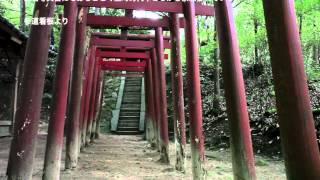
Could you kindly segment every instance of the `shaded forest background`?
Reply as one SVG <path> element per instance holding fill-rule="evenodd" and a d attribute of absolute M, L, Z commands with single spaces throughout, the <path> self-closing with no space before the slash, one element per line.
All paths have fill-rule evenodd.
<path fill-rule="evenodd" d="M 275 95 L 273 87 L 273 83 L 263 10 L 262 4 L 262 0 L 233 0 L 234 14 L 237 30 L 244 75 L 246 86 L 247 101 L 254 144 L 254 148 L 256 152 L 277 157 L 281 156 L 280 145 L 279 126 L 277 122 L 277 117 L 275 101 Z M 199 35 L 198 39 L 200 47 L 201 74 L 204 126 L 203 126 L 206 138 L 206 145 L 210 148 L 229 148 L 229 130 L 223 89 L 224 85 L 222 81 L 218 46 L 216 40 L 215 21 L 214 17 L 198 17 L 197 31 Z M 308 79 L 308 82 L 319 144 L 320 132 L 320 0 L 295 0 L 295 5 L 298 25 L 302 44 L 305 68 Z M 6 18 L 28 35 L 32 15 L 34 2 L 26 0 L 10 0 L 6 1 L 0 1 L 0 15 Z M 105 94 L 103 110 L 103 119 L 106 121 L 110 116 L 116 100 L 119 80 L 106 75 L 106 80 L 108 85 L 105 90 Z M 47 69 L 46 82 L 43 103 L 43 111 L 42 116 L 45 122 L 48 118 L 52 96 L 52 87 L 55 71 L 56 59 L 49 59 Z M 89 12 L 104 15 L 124 15 L 124 11 L 108 9 L 103 8 L 99 9 L 91 8 Z M 51 42 L 54 49 L 58 50 L 59 40 L 60 26 L 54 25 Z M 171 98 L 170 71 L 169 63 L 167 62 L 167 78 L 169 106 L 169 117 L 172 123 Z M 148 30 L 130 31 L 130 33 L 154 33 Z M 185 74 L 185 51 L 182 47 L 182 58 Z M 57 7 L 56 17 L 63 12 L 61 7 Z M 106 31 L 107 32 L 120 32 L 120 28 Z M 167 16 L 167 13 L 157 13 L 156 16 Z M 184 48 L 184 34 L 182 30 L 181 37 Z M 207 0 L 206 3 L 212 4 L 212 0 Z M 188 114 L 186 110 L 187 122 L 188 120 Z M 173 125 L 169 127 L 172 131 Z M 91 32 L 98 31 L 92 29 Z M 167 31 L 165 35 L 170 35 Z"/>

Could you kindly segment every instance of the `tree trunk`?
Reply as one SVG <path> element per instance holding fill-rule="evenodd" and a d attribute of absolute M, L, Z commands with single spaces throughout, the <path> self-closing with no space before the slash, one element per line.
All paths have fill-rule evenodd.
<path fill-rule="evenodd" d="M 259 56 L 258 51 L 257 40 L 258 28 L 258 24 L 259 26 L 257 18 L 254 18 L 254 33 L 255 37 L 254 52 L 254 58 L 255 62 L 253 63 L 258 63 L 259 61 Z"/>
<path fill-rule="evenodd" d="M 221 93 L 220 95 L 220 79 L 219 77 L 220 73 L 219 60 L 218 56 L 219 54 L 217 39 L 216 26 L 214 26 L 214 42 L 216 42 L 217 44 L 213 51 L 213 58 L 215 66 L 214 69 L 215 67 L 214 71 L 215 75 L 214 82 L 214 94 L 217 96 L 215 97 L 220 97 Z M 219 103 L 218 101 L 216 102 Z M 216 99 L 218 100 L 218 98 Z"/>
<path fill-rule="evenodd" d="M 303 17 L 302 13 L 300 13 L 298 14 L 299 22 L 299 32 L 300 38 L 301 40 L 302 29 L 303 21 Z"/>
<path fill-rule="evenodd" d="M 320 42 L 318 42 L 318 46 L 317 57 L 318 62 L 320 63 Z"/>
<path fill-rule="evenodd" d="M 312 55 L 312 60 L 313 62 L 317 62 L 318 58 L 318 46 L 316 43 L 312 45 L 312 52 L 313 50 Z"/>
<path fill-rule="evenodd" d="M 20 27 L 19 27 L 21 31 L 25 32 L 25 26 L 26 28 L 25 23 L 25 19 L 26 11 L 25 0 L 20 0 Z"/>

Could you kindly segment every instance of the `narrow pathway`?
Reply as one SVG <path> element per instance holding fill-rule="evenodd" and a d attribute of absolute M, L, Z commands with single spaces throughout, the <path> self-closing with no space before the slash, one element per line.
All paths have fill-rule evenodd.
<path fill-rule="evenodd" d="M 102 135 L 100 139 L 96 141 L 93 145 L 87 148 L 81 155 L 78 168 L 73 171 L 62 171 L 61 179 L 131 179 L 135 180 L 146 179 L 190 179 L 189 176 L 174 171 L 174 166 L 170 165 L 164 165 L 158 162 L 157 161 L 159 157 L 158 152 L 149 147 L 146 141 L 142 141 L 142 136 L 138 135 Z"/>
<path fill-rule="evenodd" d="M 185 175 L 174 170 L 175 151 L 174 143 L 170 143 L 170 155 L 171 165 L 165 165 L 158 162 L 159 157 L 159 153 L 149 147 L 147 142 L 143 140 L 141 135 L 102 135 L 100 139 L 82 152 L 80 156 L 78 167 L 71 171 L 64 171 L 64 158 L 65 152 L 62 153 L 61 176 L 61 180 L 151 180 L 192 180 L 190 150 L 190 146 L 187 146 L 187 171 Z M 207 158 L 206 167 L 208 180 L 232 180 L 233 178 L 230 151 L 227 149 L 222 149 L 218 151 L 206 151 Z M 285 180 L 285 173 L 283 161 L 277 161 L 259 156 L 255 156 L 256 164 L 257 179 L 262 180 Z M 34 165 L 33 180 L 41 180 L 46 140 L 46 135 L 41 133 L 38 138 L 36 157 L 34 161 Z M 5 175 L 11 138 L 0 138 L 0 180 L 7 179 Z"/>
<path fill-rule="evenodd" d="M 115 179 L 126 180 L 187 180 L 192 179 L 190 149 L 189 145 L 187 148 L 187 171 L 185 175 L 174 170 L 175 151 L 174 144 L 170 142 L 170 156 L 171 164 L 169 165 L 162 164 L 158 162 L 159 157 L 159 153 L 148 146 L 148 143 L 142 139 L 142 136 L 138 135 L 102 135 L 100 139 L 96 141 L 93 145 L 87 148 L 81 155 L 78 168 L 73 171 L 62 171 L 61 179 L 69 180 L 70 179 L 79 179 L 83 180 L 94 179 L 106 179 L 111 180 Z M 207 158 L 206 167 L 208 180 L 232 180 L 233 178 L 230 150 L 224 149 L 223 150 L 206 152 Z M 282 180 L 286 179 L 282 161 L 275 161 L 258 156 L 256 156 L 256 166 L 257 176 L 259 180 Z"/>

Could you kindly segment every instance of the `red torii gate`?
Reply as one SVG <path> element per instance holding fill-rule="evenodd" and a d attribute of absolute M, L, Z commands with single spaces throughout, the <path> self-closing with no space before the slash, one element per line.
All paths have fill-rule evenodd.
<path fill-rule="evenodd" d="M 75 154 L 67 153 L 67 159 L 75 155 L 78 150 L 78 137 L 79 133 L 77 127 L 79 121 L 82 77 L 84 56 L 86 18 L 87 6 L 129 9 L 141 9 L 185 14 L 187 58 L 188 95 L 190 99 L 191 135 L 191 141 L 194 177 L 201 179 L 203 175 L 201 166 L 204 159 L 203 147 L 201 101 L 198 60 L 197 41 L 195 27 L 195 15 L 205 11 L 206 7 L 196 5 L 192 2 L 114 2 L 110 1 L 98 2 L 79 2 L 79 18 L 76 24 L 77 2 L 65 2 L 65 15 L 69 20 L 68 25 L 63 27 L 57 70 L 55 93 L 48 134 L 59 134 L 55 136 L 48 136 L 48 139 L 46 154 L 52 154 L 51 158 L 46 155 L 46 162 L 53 162 L 60 158 L 63 139 L 62 139 L 64 119 L 67 97 L 68 82 L 72 56 L 74 51 L 75 57 L 72 80 L 71 109 L 70 119 L 73 126 L 69 130 L 67 142 L 67 149 L 71 149 Z M 304 68 L 301 48 L 294 9 L 293 0 L 263 0 L 269 42 L 279 118 L 283 152 L 285 157 L 288 178 L 306 179 L 315 180 L 320 179 L 320 162 L 319 151 L 317 146 Z M 8 179 L 31 179 L 36 137 L 37 134 L 44 78 L 44 71 L 46 63 L 51 26 L 38 26 L 32 25 L 25 57 L 24 78 L 22 82 L 21 101 L 15 120 L 14 132 L 8 165 Z M 230 2 L 224 0 L 215 2 L 215 13 L 217 17 L 217 27 L 221 54 L 227 104 L 228 116 L 230 120 L 234 173 L 236 178 L 255 179 L 251 143 L 243 81 L 238 47 Z M 35 6 L 36 15 L 47 17 L 53 17 L 54 2 L 39 2 Z M 151 54 L 152 59 L 157 55 L 159 59 L 163 58 L 163 47 L 161 39 L 162 27 L 157 27 L 156 49 L 152 49 Z M 50 163 L 45 165 L 44 179 L 59 177 L 60 163 L 52 165 Z M 74 158 L 65 165 L 69 167 L 74 167 L 78 158 Z M 85 62 L 91 65 L 90 77 L 99 76 L 93 73 L 94 63 Z M 155 66 L 147 65 L 147 69 L 156 71 Z M 52 142 L 55 147 L 48 147 Z M 158 67 L 163 70 L 161 63 Z M 164 83 L 162 78 L 160 85 Z M 73 36 L 77 32 L 76 38 Z"/>
<path fill-rule="evenodd" d="M 103 46 L 122 47 L 126 47 L 145 48 L 149 48 L 149 49 L 157 47 L 155 45 L 155 44 L 154 40 L 148 40 L 150 41 L 142 40 L 129 40 L 113 39 L 109 39 L 103 38 L 93 37 L 91 43 L 92 44 L 98 46 Z M 171 46 L 168 40 L 165 40 L 164 43 L 164 48 L 166 49 L 170 49 L 171 47 Z"/>
<path fill-rule="evenodd" d="M 88 14 L 87 19 L 87 25 L 93 28 L 110 28 L 114 26 L 117 27 L 128 27 L 128 28 L 132 27 L 136 27 L 138 28 L 143 27 L 147 27 L 151 28 L 160 27 L 167 30 L 169 29 L 169 18 L 165 17 L 161 19 L 140 18 L 135 18 L 119 16 L 101 16 L 90 14 Z M 180 18 L 179 20 L 179 24 L 181 28 L 184 28 L 184 18 Z"/>
<path fill-rule="evenodd" d="M 122 71 L 142 72 L 145 72 L 146 64 L 146 62 L 130 62 L 112 61 L 101 61 L 98 63 L 102 66 L 101 69 L 104 70 Z"/>

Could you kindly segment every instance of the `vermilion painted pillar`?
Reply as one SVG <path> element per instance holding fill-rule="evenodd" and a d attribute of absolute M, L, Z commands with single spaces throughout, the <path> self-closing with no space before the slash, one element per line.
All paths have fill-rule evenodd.
<path fill-rule="evenodd" d="M 217 27 L 217 33 L 219 42 L 220 52 L 222 63 L 222 68 L 226 101 L 227 111 L 231 133 L 231 145 L 233 169 L 234 179 L 256 179 L 254 164 L 254 160 L 250 130 L 249 121 L 243 76 L 242 71 L 239 48 L 237 38 L 236 31 L 233 18 L 231 2 L 227 0 L 215 2 L 215 11 Z"/>
<path fill-rule="evenodd" d="M 299 36 L 299 31 L 297 26 L 293 0 L 264 0 L 263 3 L 267 29 L 271 58 L 271 62 L 276 96 L 277 110 L 279 117 L 280 132 L 283 154 L 284 154 L 287 177 L 288 180 L 297 179 L 301 179 L 316 180 L 320 179 L 320 159 L 318 146 L 317 146 L 314 122 L 308 89 L 306 76 L 304 68 L 303 58 Z"/>
<path fill-rule="evenodd" d="M 31 180 L 32 178 L 32 168 L 35 152 L 38 129 L 43 91 L 45 75 L 45 68 L 47 63 L 49 44 L 49 40 L 52 26 L 48 25 L 44 25 L 40 26 L 32 24 L 29 37 L 27 44 L 24 62 L 23 76 L 20 100 L 16 114 L 15 119 L 13 139 L 11 145 L 7 172 L 8 178 L 14 180 L 18 179 Z M 34 13 L 34 17 L 52 17 L 54 12 L 55 3 L 51 1 L 47 2 L 37 1 L 35 4 Z"/>
<path fill-rule="evenodd" d="M 77 7 L 77 2 L 69 1 L 65 3 L 64 10 L 64 15 L 68 20 L 68 24 L 62 27 L 59 50 L 59 56 L 58 56 L 54 90 L 53 102 L 51 112 L 48 130 L 46 149 L 45 156 L 44 166 L 43 179 L 59 179 L 60 177 L 61 151 L 62 153 L 64 130 L 65 120 L 67 103 L 69 84 L 71 70 L 74 52 L 75 38 L 76 27 Z"/>
<path fill-rule="evenodd" d="M 99 73 L 99 84 L 97 89 L 96 104 L 94 119 L 94 123 L 93 128 L 91 140 L 97 139 L 99 138 L 100 130 L 100 114 L 102 106 L 103 101 L 104 83 L 104 73 L 101 69 L 101 67 L 98 68 L 100 68 Z"/>
<path fill-rule="evenodd" d="M 149 99 L 150 99 L 148 89 L 149 89 L 148 86 L 149 88 L 148 80 L 148 76 L 147 67 L 145 68 L 144 77 L 144 83 L 145 99 L 145 125 L 146 123 L 145 128 L 145 130 L 144 135 L 147 141 L 151 144 L 150 141 L 150 116 Z"/>
<path fill-rule="evenodd" d="M 95 63 L 94 71 L 92 81 L 91 94 L 89 94 L 90 98 L 90 102 L 88 106 L 88 118 L 86 134 L 86 145 L 90 145 L 91 140 L 92 124 L 93 126 L 94 117 L 96 92 L 98 82 L 99 66 L 96 60 Z"/>
<path fill-rule="evenodd" d="M 72 71 L 70 102 L 69 105 L 69 110 L 67 118 L 68 122 L 66 137 L 66 149 L 65 168 L 68 169 L 75 168 L 77 164 L 80 146 L 80 140 L 81 136 L 80 131 L 81 124 L 80 119 L 81 121 L 80 113 L 82 88 L 83 84 L 83 66 L 85 58 L 85 52 L 86 30 L 86 19 L 87 9 L 85 8 L 78 9 L 78 13 L 76 29 L 76 40 L 74 54 L 74 59 Z"/>
<path fill-rule="evenodd" d="M 156 51 L 154 47 L 152 50 L 151 48 L 151 58 L 152 74 L 152 78 L 153 84 L 152 82 L 153 92 L 153 100 L 155 119 L 154 124 L 154 128 L 155 132 L 154 132 L 156 140 L 156 146 L 159 150 L 160 152 L 160 128 L 159 124 L 160 120 L 160 111 L 159 96 L 160 98 L 159 91 L 159 78 L 158 73 L 157 62 Z"/>
<path fill-rule="evenodd" d="M 147 77 L 148 83 L 148 89 L 149 97 L 148 102 L 150 118 L 150 128 L 151 126 L 150 133 L 150 139 L 151 147 L 156 147 L 157 143 L 157 129 L 156 110 L 154 99 L 155 98 L 154 83 L 153 74 L 152 63 L 154 63 L 151 58 L 147 63 L 147 72 L 148 79 Z"/>
<path fill-rule="evenodd" d="M 152 60 L 150 58 L 147 62 L 146 77 L 146 82 L 147 86 L 146 87 L 146 91 L 148 95 L 147 101 L 148 111 L 148 120 L 147 120 L 149 124 L 149 140 L 151 147 L 156 147 L 157 142 L 156 141 L 157 132 L 156 129 L 156 120 L 155 116 L 156 116 L 155 112 L 154 97 L 154 91 L 153 86 L 154 88 L 153 81 Z"/>
<path fill-rule="evenodd" d="M 193 1 L 189 1 L 184 3 L 185 29 L 186 40 L 187 74 L 187 84 L 189 104 L 190 124 L 190 131 L 191 153 L 192 161 L 193 179 L 204 179 L 204 171 L 203 164 L 205 159 L 204 152 L 204 138 L 202 128 L 202 112 L 201 93 L 200 82 L 199 61 L 198 46 L 196 28 L 195 10 L 195 6 Z"/>
<path fill-rule="evenodd" d="M 160 161 L 164 163 L 169 163 L 169 138 L 167 112 L 166 88 L 165 70 L 164 59 L 163 35 L 163 32 L 161 27 L 157 27 L 155 33 L 155 37 L 156 35 L 155 42 L 157 58 L 157 63 L 156 65 L 158 70 L 159 88 L 159 92 L 160 98 L 159 96 L 160 110 Z"/>
<path fill-rule="evenodd" d="M 99 104 L 98 104 L 100 96 L 101 84 L 101 69 L 99 63 L 97 66 L 96 84 L 95 86 L 93 106 L 92 113 L 92 123 L 91 127 L 90 142 L 93 142 L 95 138 L 94 139 L 95 134 L 96 122 L 96 115 L 98 107 Z"/>
<path fill-rule="evenodd" d="M 172 92 L 173 99 L 174 121 L 175 138 L 176 150 L 176 161 L 175 168 L 180 171 L 185 172 L 185 166 L 186 156 L 185 152 L 186 142 L 185 123 L 184 102 L 183 86 L 182 67 L 181 63 L 180 44 L 180 29 L 179 18 L 178 14 L 170 14 L 170 26 L 171 44 L 172 48 L 171 49 L 171 70 Z"/>
<path fill-rule="evenodd" d="M 91 46 L 90 61 L 90 67 L 88 75 L 86 81 L 86 90 L 84 106 L 83 126 L 82 129 L 82 142 L 84 146 L 89 145 L 86 143 L 87 135 L 88 123 L 90 120 L 89 111 L 91 98 L 91 94 L 94 80 L 94 76 L 96 68 L 96 59 L 95 54 L 96 48 L 94 45 L 92 48 Z"/>
<path fill-rule="evenodd" d="M 85 59 L 85 63 L 83 65 L 84 70 L 83 75 L 82 84 L 83 84 L 81 96 L 80 114 L 79 123 L 79 132 L 80 136 L 79 143 L 79 150 L 81 150 L 84 146 L 82 139 L 83 137 L 82 133 L 83 133 L 84 124 L 85 108 L 85 104 L 87 96 L 86 97 L 87 91 L 87 82 L 89 78 L 88 77 L 91 67 L 91 53 L 92 49 L 90 47 L 88 50 L 88 53 Z"/>

